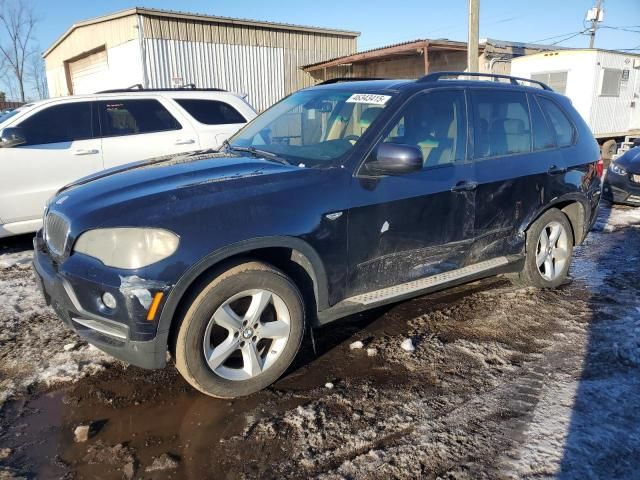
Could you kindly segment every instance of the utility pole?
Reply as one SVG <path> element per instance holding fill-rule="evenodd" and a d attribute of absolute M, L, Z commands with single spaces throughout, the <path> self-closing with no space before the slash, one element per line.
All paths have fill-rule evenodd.
<path fill-rule="evenodd" d="M 591 21 L 590 36 L 589 49 L 594 48 L 595 37 L 598 26 L 599 23 L 603 21 L 604 12 L 602 8 L 602 0 L 597 0 L 596 6 L 592 8 L 587 12 L 587 16 L 586 20 Z"/>
<path fill-rule="evenodd" d="M 467 70 L 470 72 L 479 72 L 479 0 L 468 0 L 468 34 L 467 57 Z"/>

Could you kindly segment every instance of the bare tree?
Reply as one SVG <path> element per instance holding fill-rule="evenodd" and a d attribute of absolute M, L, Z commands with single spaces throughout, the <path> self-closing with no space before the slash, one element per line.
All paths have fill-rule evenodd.
<path fill-rule="evenodd" d="M 25 102 L 25 67 L 27 60 L 32 53 L 31 43 L 33 39 L 34 28 L 36 23 L 36 18 L 30 5 L 24 0 L 0 0 L 0 54 L 8 71 L 12 73 L 18 88 L 21 102 Z"/>
<path fill-rule="evenodd" d="M 37 94 L 39 99 L 43 99 L 48 97 L 48 92 L 44 59 L 36 52 L 34 52 L 31 57 L 29 63 L 29 69 L 27 73 L 34 90 Z"/>

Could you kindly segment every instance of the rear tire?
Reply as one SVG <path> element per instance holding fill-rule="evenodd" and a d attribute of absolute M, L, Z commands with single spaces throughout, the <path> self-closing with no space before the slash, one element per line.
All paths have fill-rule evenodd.
<path fill-rule="evenodd" d="M 518 276 L 518 283 L 539 288 L 556 288 L 566 281 L 570 265 L 574 242 L 573 231 L 570 223 L 565 214 L 556 208 L 548 210 L 537 219 L 529 228 L 526 234 L 526 255 L 524 267 Z"/>
<path fill-rule="evenodd" d="M 232 398 L 248 395 L 263 389 L 278 379 L 291 364 L 297 353 L 303 337 L 305 325 L 304 305 L 300 292 L 285 274 L 267 264 L 258 262 L 248 262 L 232 268 L 217 277 L 198 294 L 189 307 L 179 327 L 175 345 L 175 361 L 178 371 L 193 387 L 210 396 L 221 398 Z"/>

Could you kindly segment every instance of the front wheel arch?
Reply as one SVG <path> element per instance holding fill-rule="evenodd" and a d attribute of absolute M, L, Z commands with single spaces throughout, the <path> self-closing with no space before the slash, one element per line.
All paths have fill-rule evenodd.
<path fill-rule="evenodd" d="M 184 302 L 193 291 L 198 289 L 198 284 L 220 271 L 225 270 L 231 263 L 235 263 L 243 259 L 258 259 L 279 266 L 276 262 L 271 262 L 258 253 L 270 250 L 289 250 L 291 254 L 291 262 L 300 266 L 308 276 L 313 304 L 319 310 L 328 307 L 328 286 L 326 273 L 320 257 L 312 247 L 304 241 L 294 237 L 266 237 L 240 242 L 211 253 L 194 265 L 182 276 L 171 290 L 160 316 L 158 328 L 158 337 L 163 339 L 164 346 L 167 347 L 176 322 L 174 320 Z"/>

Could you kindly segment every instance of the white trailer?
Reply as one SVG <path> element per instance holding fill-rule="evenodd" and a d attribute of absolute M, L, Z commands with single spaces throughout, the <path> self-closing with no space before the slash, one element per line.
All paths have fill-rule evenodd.
<path fill-rule="evenodd" d="M 633 139 L 640 137 L 640 55 L 621 52 L 595 49 L 565 49 L 538 53 L 515 58 L 511 62 L 511 75 L 543 81 L 556 91 L 569 97 L 575 107 L 589 125 L 595 137 L 603 148 L 603 156 L 608 158 L 619 150 L 623 151 L 629 148 Z"/>

